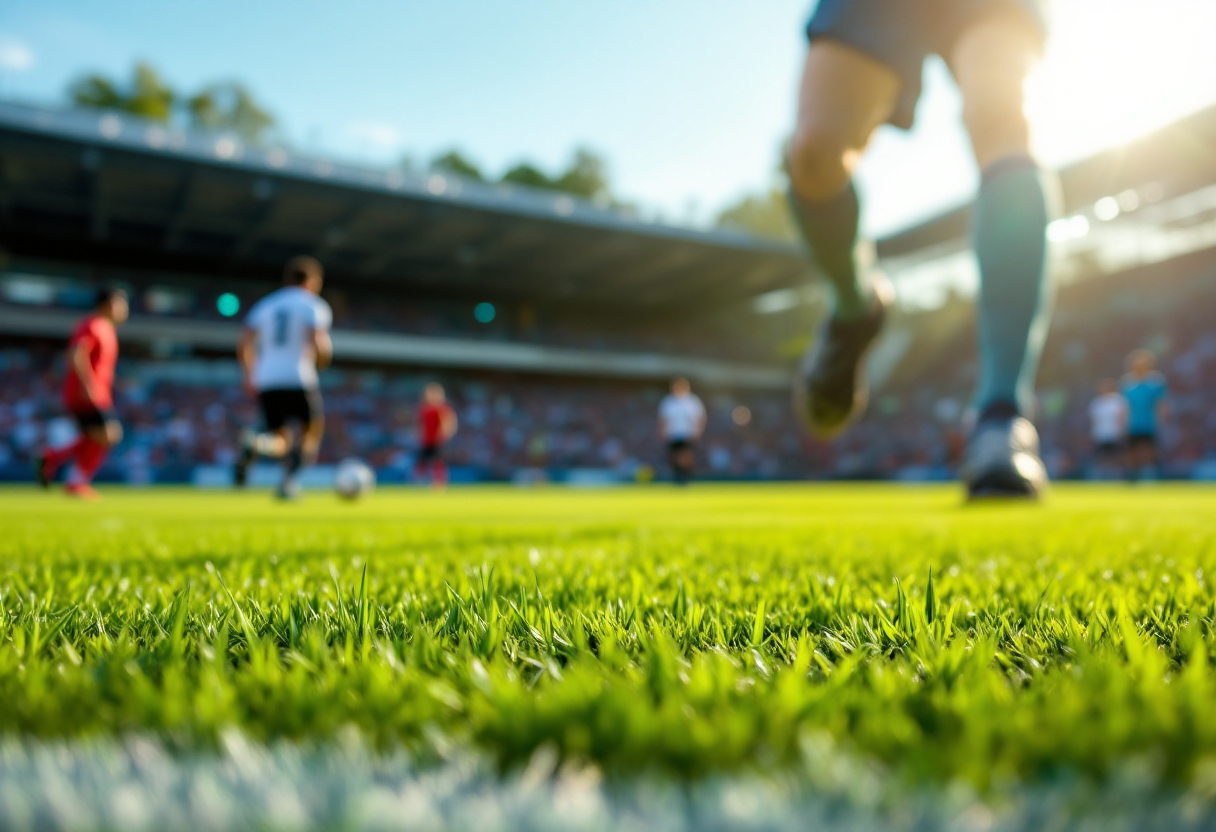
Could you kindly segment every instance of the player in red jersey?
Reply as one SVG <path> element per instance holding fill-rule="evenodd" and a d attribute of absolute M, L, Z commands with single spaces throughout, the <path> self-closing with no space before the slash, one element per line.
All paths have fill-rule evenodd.
<path fill-rule="evenodd" d="M 423 402 L 418 414 L 420 447 L 415 466 L 415 478 L 422 478 L 429 466 L 431 473 L 433 487 L 440 488 L 446 487 L 448 476 L 447 467 L 441 456 L 441 446 L 455 435 L 458 425 L 457 416 L 446 400 L 444 388 L 439 383 L 429 383 L 424 390 Z"/>
<path fill-rule="evenodd" d="M 122 428 L 114 411 L 112 388 L 118 352 L 116 330 L 128 317 L 128 300 L 125 291 L 106 288 L 98 293 L 95 311 L 80 322 L 72 333 L 67 349 L 68 367 L 63 389 L 64 404 L 79 425 L 80 435 L 75 442 L 62 448 L 45 450 L 36 462 L 36 475 L 40 485 L 46 488 L 59 467 L 71 460 L 76 462 L 66 488 L 68 494 L 84 499 L 99 498 L 89 483 L 104 461 L 110 449 L 122 440 Z"/>

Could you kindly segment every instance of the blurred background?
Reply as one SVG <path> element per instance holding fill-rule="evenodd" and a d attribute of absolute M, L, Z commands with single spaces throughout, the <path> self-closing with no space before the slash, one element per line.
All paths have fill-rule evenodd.
<path fill-rule="evenodd" d="M 121 284 L 131 293 L 133 318 L 122 330 L 118 410 L 128 431 L 101 478 L 134 482 L 218 482 L 234 459 L 239 428 L 255 421 L 232 353 L 244 311 L 272 288 L 287 256 L 312 253 L 327 266 L 326 298 L 334 308 L 336 365 L 322 376 L 329 422 L 321 459 L 367 458 L 386 481 L 409 479 L 416 443 L 415 410 L 425 382 L 444 382 L 463 424 L 449 451 L 454 480 L 630 481 L 663 464 L 654 413 L 671 377 L 688 376 L 710 410 L 699 462 L 704 476 L 727 479 L 885 478 L 944 479 L 952 475 L 961 416 L 974 378 L 974 263 L 966 240 L 968 203 L 977 178 L 958 119 L 959 100 L 943 64 L 931 61 L 914 131 L 882 131 L 862 170 L 866 227 L 899 294 L 899 309 L 872 362 L 877 394 L 865 422 L 832 446 L 805 439 L 789 407 L 789 375 L 824 307 L 786 213 L 780 151 L 791 124 L 808 2 L 725 0 L 538 0 L 395 4 L 368 2 L 153 3 L 146 0 L 8 0 L 0 10 L 0 480 L 28 480 L 34 450 L 72 434 L 59 403 L 63 340 L 101 285 Z M 1163 441 L 1166 475 L 1213 478 L 1216 474 L 1216 84 L 1216 4 L 1208 0 L 1055 0 L 1053 36 L 1028 92 L 1039 155 L 1061 173 L 1066 213 L 1050 227 L 1059 300 L 1039 383 L 1045 460 L 1056 477 L 1086 477 L 1091 466 L 1087 408 L 1100 378 L 1118 375 L 1131 348 L 1154 349 L 1170 382 L 1172 413 Z"/>

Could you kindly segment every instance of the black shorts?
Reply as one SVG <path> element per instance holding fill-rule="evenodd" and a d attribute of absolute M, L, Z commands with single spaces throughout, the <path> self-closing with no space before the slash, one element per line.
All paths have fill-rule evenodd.
<path fill-rule="evenodd" d="M 426 445 L 421 446 L 418 452 L 416 460 L 418 464 L 426 463 L 436 461 L 441 459 L 441 454 L 442 446 L 438 444 Z"/>
<path fill-rule="evenodd" d="M 1101 458 L 1106 458 L 1117 455 L 1122 451 L 1123 447 L 1121 443 L 1117 441 L 1103 441 L 1095 444 L 1094 451 L 1095 455 Z"/>
<path fill-rule="evenodd" d="M 673 455 L 679 453 L 693 449 L 693 442 L 690 440 L 684 439 L 670 440 L 668 446 L 669 453 Z"/>
<path fill-rule="evenodd" d="M 314 389 L 276 389 L 259 391 L 258 397 L 265 428 L 270 431 L 277 431 L 290 423 L 299 423 L 304 429 L 323 416 L 323 402 L 319 391 Z"/>
<path fill-rule="evenodd" d="M 72 410 L 71 414 L 75 420 L 81 433 L 93 428 L 105 427 L 108 423 L 120 421 L 112 408 L 98 408 L 90 406 Z"/>
<path fill-rule="evenodd" d="M 809 39 L 827 38 L 848 45 L 888 66 L 900 77 L 903 85 L 895 111 L 889 119 L 890 123 L 905 129 L 912 127 L 915 108 L 920 93 L 923 62 L 930 55 L 948 53 L 956 39 L 972 24 L 995 9 L 1012 8 L 1028 13 L 1031 24 L 1046 38 L 1046 16 L 1040 0 L 821 0 L 806 29 Z"/>
<path fill-rule="evenodd" d="M 1133 433 L 1128 435 L 1126 442 L 1126 446 L 1130 449 L 1148 448 L 1154 450 L 1157 448 L 1158 441 L 1156 434 L 1150 433 Z"/>

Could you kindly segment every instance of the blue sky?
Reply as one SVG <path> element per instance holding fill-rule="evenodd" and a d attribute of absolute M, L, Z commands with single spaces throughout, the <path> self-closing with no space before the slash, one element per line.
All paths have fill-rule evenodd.
<path fill-rule="evenodd" d="M 804 47 L 801 31 L 812 0 L 242 0 L 4 0 L 0 5 L 0 95 L 39 102 L 59 102 L 68 81 L 87 70 L 124 74 L 136 59 L 149 60 L 184 90 L 224 77 L 242 79 L 274 111 L 293 145 L 379 164 L 408 154 L 422 161 L 449 147 L 458 146 L 493 173 L 525 157 L 556 169 L 580 143 L 596 148 L 609 158 L 617 191 L 674 221 L 706 220 L 732 198 L 765 185 L 776 163 L 777 148 L 790 127 L 798 72 Z M 1209 41 L 1216 28 L 1216 0 L 1060 0 L 1053 80 L 1040 86 L 1048 146 L 1042 148 L 1049 162 L 1067 161 L 1216 99 L 1216 58 Z M 862 176 L 868 230 L 882 234 L 967 198 L 976 180 L 957 121 L 958 99 L 941 64 L 931 65 L 917 132 L 880 135 Z M 1101 103 L 1103 89 L 1135 115 L 1111 127 L 1075 103 L 1078 97 Z M 1132 32 L 1154 50 L 1141 58 L 1121 39 Z M 1120 47 L 1139 68 L 1139 75 L 1117 75 Z M 1126 92 L 1144 74 L 1162 80 Z M 1152 5 L 1151 21 L 1139 17 Z"/>

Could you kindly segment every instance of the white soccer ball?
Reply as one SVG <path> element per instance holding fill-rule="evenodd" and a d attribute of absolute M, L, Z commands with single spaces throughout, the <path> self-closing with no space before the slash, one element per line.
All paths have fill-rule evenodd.
<path fill-rule="evenodd" d="M 360 459 L 350 458 L 339 463 L 335 476 L 335 488 L 338 494 L 345 499 L 354 500 L 374 490 L 376 481 L 373 469 Z"/>

